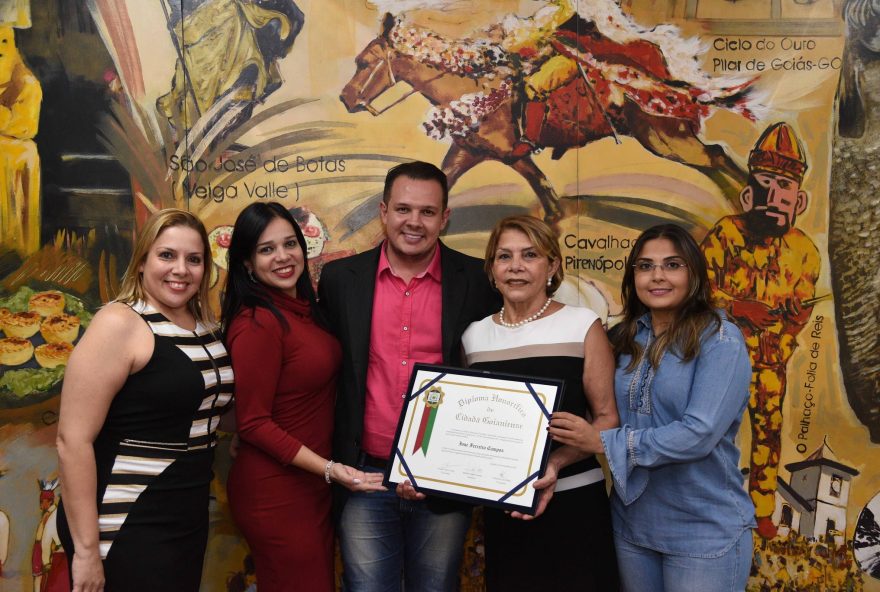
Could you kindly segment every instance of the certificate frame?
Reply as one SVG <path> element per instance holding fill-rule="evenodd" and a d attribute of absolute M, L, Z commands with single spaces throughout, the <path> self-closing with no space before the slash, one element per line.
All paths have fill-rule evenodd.
<path fill-rule="evenodd" d="M 384 474 L 384 486 L 392 488 L 408 479 L 417 491 L 469 503 L 534 514 L 539 499 L 531 483 L 544 475 L 550 452 L 549 422 L 551 414 L 560 408 L 564 392 L 564 380 L 418 363 L 413 368 L 393 442 L 392 453 Z"/>

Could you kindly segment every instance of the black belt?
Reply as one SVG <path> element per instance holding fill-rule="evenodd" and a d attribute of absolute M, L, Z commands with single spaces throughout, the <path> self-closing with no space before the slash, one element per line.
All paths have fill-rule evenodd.
<path fill-rule="evenodd" d="M 362 452 L 360 465 L 380 469 L 384 471 L 388 464 L 388 459 L 384 459 Z"/>

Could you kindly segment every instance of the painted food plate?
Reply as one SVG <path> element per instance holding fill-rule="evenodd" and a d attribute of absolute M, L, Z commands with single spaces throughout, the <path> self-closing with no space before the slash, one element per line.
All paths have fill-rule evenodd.
<path fill-rule="evenodd" d="M 79 297 L 64 291 L 52 289 L 38 290 L 25 286 L 9 296 L 0 299 L 0 407 L 20 407 L 41 401 L 58 393 L 66 364 L 70 354 L 93 317 L 93 313 Z"/>

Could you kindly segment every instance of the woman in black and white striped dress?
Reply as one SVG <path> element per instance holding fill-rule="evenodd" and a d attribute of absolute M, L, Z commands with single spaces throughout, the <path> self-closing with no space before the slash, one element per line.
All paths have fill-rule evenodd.
<path fill-rule="evenodd" d="M 198 591 L 208 533 L 208 502 L 216 427 L 232 397 L 233 379 L 230 362 L 207 306 L 211 254 L 205 229 L 197 217 L 183 210 L 163 210 L 150 219 L 141 231 L 118 298 L 99 311 L 70 358 L 63 385 L 57 442 L 63 493 L 58 519 L 59 533 L 70 560 L 74 591 Z"/>

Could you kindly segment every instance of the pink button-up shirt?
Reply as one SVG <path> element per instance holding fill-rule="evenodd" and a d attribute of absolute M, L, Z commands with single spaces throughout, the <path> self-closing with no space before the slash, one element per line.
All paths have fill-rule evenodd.
<path fill-rule="evenodd" d="M 410 377 L 412 365 L 418 362 L 439 364 L 443 361 L 441 325 L 442 298 L 439 245 L 427 269 L 406 284 L 391 268 L 383 244 L 376 276 L 366 388 L 363 443 L 362 447 L 365 452 L 375 457 L 386 458 L 390 457 L 392 444 Z"/>

